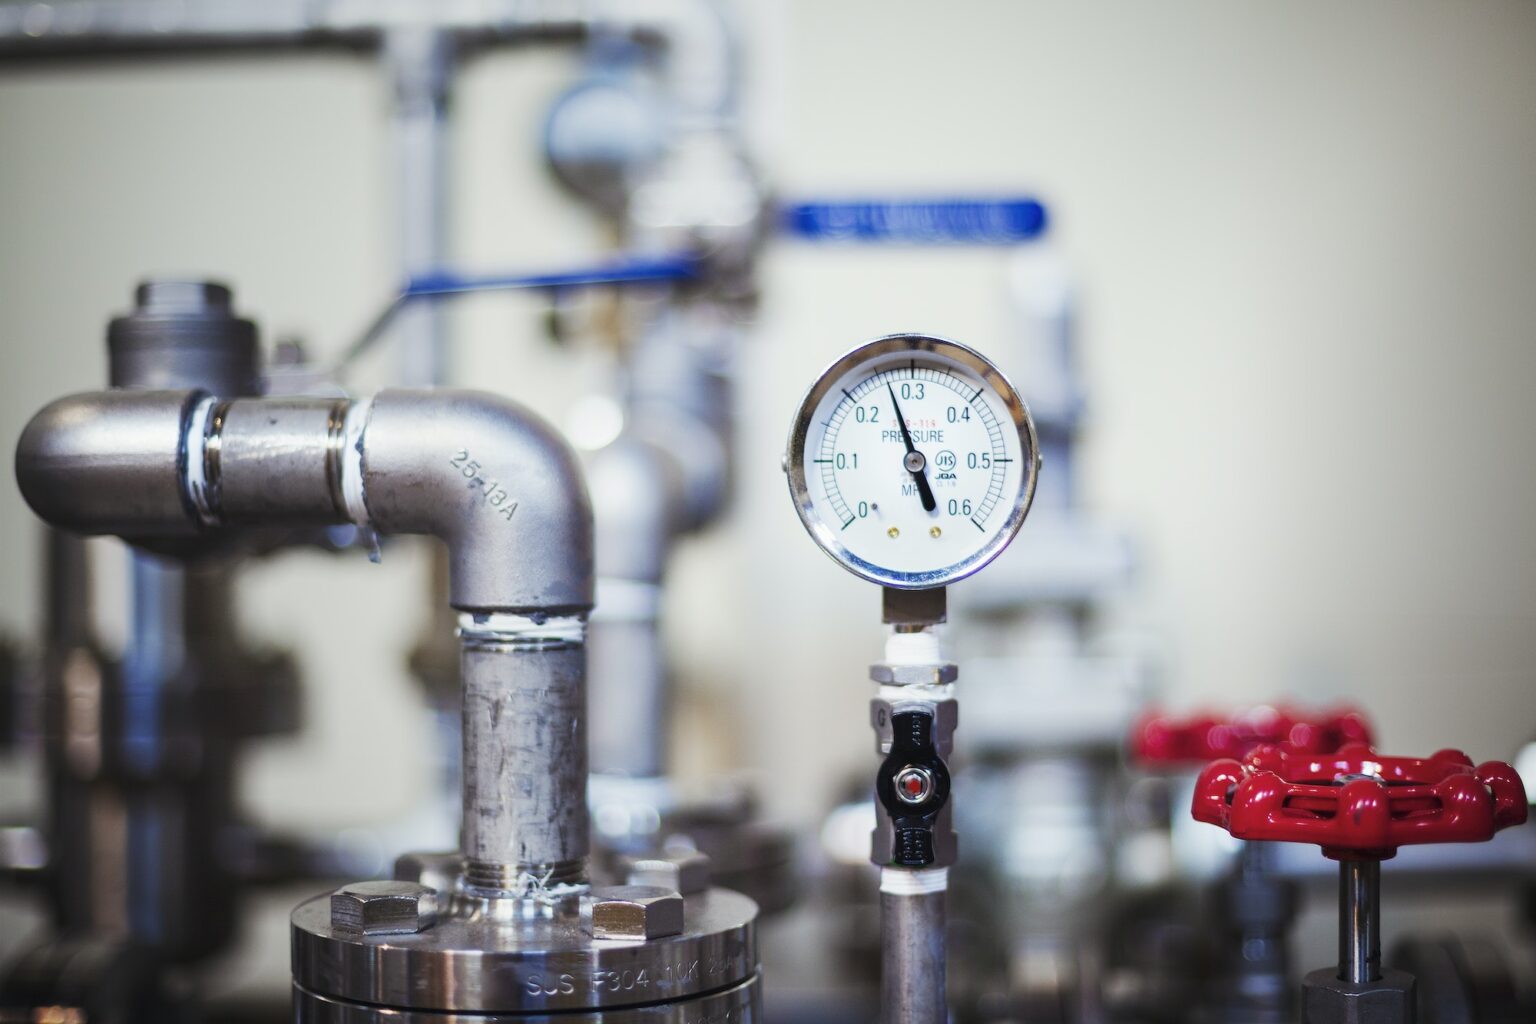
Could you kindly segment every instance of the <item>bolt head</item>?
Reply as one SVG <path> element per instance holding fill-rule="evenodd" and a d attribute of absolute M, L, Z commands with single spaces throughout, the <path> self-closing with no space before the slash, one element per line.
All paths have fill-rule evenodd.
<path fill-rule="evenodd" d="M 410 934 L 430 928 L 437 922 L 438 902 L 436 890 L 413 882 L 403 881 L 370 881 L 348 884 L 331 895 L 331 926 L 340 931 L 364 935 Z"/>
<path fill-rule="evenodd" d="M 930 771 L 922 767 L 910 766 L 899 771 L 894 779 L 894 787 L 897 797 L 904 803 L 911 805 L 921 804 L 933 793 L 934 779 Z"/>
<path fill-rule="evenodd" d="M 639 857 L 629 860 L 627 870 L 627 884 L 632 885 L 657 886 L 687 895 L 707 890 L 711 883 L 711 865 L 707 855 L 693 850 L 665 851 L 654 856 Z"/>
<path fill-rule="evenodd" d="M 396 859 L 393 871 L 393 880 L 417 883 L 442 893 L 454 891 L 463 872 L 463 857 L 458 851 L 445 852 L 414 852 L 403 854 Z"/>
<path fill-rule="evenodd" d="M 679 934 L 684 930 L 684 902 L 680 892 L 659 886 L 641 885 L 594 887 L 581 903 L 582 926 L 594 939 L 613 939 L 639 941 Z"/>

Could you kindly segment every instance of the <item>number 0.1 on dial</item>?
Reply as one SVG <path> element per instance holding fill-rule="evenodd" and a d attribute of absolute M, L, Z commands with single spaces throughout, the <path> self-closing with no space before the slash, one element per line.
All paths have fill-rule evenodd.
<path fill-rule="evenodd" d="M 920 335 L 892 335 L 856 348 L 829 367 L 808 392 L 797 414 L 785 459 L 791 492 L 804 525 L 822 548 L 851 571 L 878 584 L 903 589 L 943 586 L 978 570 L 1005 548 L 1021 525 L 1032 499 L 1039 466 L 1038 442 L 1026 406 L 998 369 L 974 350 L 950 340 Z"/>

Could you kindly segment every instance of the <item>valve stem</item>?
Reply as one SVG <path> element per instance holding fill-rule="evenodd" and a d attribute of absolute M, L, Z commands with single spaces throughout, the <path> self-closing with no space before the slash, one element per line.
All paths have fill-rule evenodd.
<path fill-rule="evenodd" d="M 1351 984 L 1362 985 L 1381 980 L 1380 921 L 1380 862 L 1372 859 L 1340 861 L 1339 978 Z"/>

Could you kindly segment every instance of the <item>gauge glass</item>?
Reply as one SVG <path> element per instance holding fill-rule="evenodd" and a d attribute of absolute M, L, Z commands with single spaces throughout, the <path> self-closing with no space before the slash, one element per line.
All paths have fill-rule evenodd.
<path fill-rule="evenodd" d="M 1033 494 L 1038 466 L 1038 442 L 1024 402 L 997 368 L 974 350 L 950 340 L 921 335 L 895 335 L 862 345 L 830 366 L 808 393 L 797 416 L 785 462 L 797 508 L 806 527 L 826 552 L 859 576 L 890 587 L 915 589 L 945 585 L 980 569 L 1005 547 L 1021 525 Z"/>

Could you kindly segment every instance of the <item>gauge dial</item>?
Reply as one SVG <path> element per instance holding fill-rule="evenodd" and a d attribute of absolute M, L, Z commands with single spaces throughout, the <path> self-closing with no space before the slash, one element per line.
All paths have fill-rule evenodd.
<path fill-rule="evenodd" d="M 856 348 L 829 367 L 808 392 L 795 419 L 785 460 L 791 492 L 804 525 L 822 548 L 852 572 L 875 583 L 904 590 L 943 586 L 977 571 L 1006 547 L 1023 522 L 1034 492 L 1039 463 L 1038 441 L 1026 406 L 999 370 L 979 353 L 954 341 L 923 335 L 891 335 Z"/>

